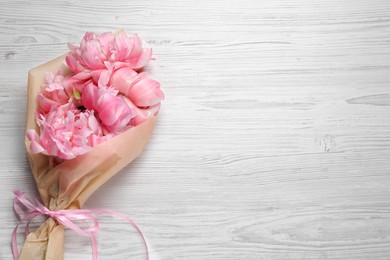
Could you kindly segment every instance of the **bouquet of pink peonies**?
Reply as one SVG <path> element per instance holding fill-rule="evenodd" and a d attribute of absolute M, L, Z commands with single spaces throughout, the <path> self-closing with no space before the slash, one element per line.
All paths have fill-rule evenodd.
<path fill-rule="evenodd" d="M 150 78 L 147 73 L 140 70 L 152 59 L 152 51 L 148 48 L 143 48 L 140 38 L 135 34 L 130 34 L 120 31 L 116 33 L 107 32 L 97 35 L 87 32 L 79 46 L 68 45 L 70 51 L 65 55 L 30 70 L 28 82 L 28 99 L 26 125 L 26 148 L 31 167 L 43 205 L 51 212 L 80 209 L 88 198 L 103 184 L 117 172 L 137 157 L 142 151 L 149 138 L 164 95 L 158 82 Z M 50 216 L 38 229 L 27 236 L 19 258 L 23 260 L 63 259 L 64 228 L 61 221 Z"/>

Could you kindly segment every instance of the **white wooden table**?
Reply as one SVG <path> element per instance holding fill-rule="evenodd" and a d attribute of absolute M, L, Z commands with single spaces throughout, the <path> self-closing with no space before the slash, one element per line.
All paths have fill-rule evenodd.
<path fill-rule="evenodd" d="M 17 220 L 12 210 L 13 188 L 37 194 L 24 150 L 24 130 L 27 70 L 67 51 L 66 42 L 78 43 L 86 31 L 101 32 L 121 28 L 138 33 L 147 45 L 154 49 L 156 60 L 149 67 L 152 76 L 161 81 L 166 98 L 151 140 L 142 156 L 101 188 L 87 204 L 88 208 L 101 207 L 120 211 L 132 217 L 143 229 L 154 251 L 153 259 L 362 259 L 390 259 L 390 4 L 389 0 L 335 1 L 290 0 L 174 1 L 84 1 L 0 0 L 0 193 L 0 259 L 11 259 L 10 237 Z M 102 217 L 102 230 L 98 237 L 101 259 L 145 259 L 140 239 L 129 225 L 113 218 Z M 88 239 L 67 230 L 65 259 L 91 259 L 91 250 Z"/>

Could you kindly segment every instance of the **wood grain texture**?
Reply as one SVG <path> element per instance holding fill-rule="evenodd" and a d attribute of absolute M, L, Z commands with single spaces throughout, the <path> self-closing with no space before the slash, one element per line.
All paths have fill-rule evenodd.
<path fill-rule="evenodd" d="M 87 206 L 109 208 L 128 214 L 142 227 L 154 251 L 154 259 L 354 259 L 390 259 L 390 4 L 389 0 L 335 1 L 290 0 L 260 1 L 255 0 L 177 1 L 85 1 L 0 0 L 0 141 L 2 151 L 0 157 L 0 259 L 11 259 L 10 235 L 17 221 L 12 210 L 12 188 L 36 192 L 25 154 L 23 141 L 27 74 L 28 69 L 66 52 L 66 42 L 78 43 L 86 31 L 101 32 L 121 28 L 138 33 L 148 46 L 153 47 L 156 60 L 147 67 L 153 77 L 161 81 L 166 97 L 160 116 L 151 140 L 142 156 L 111 180 L 92 197 Z M 99 236 L 100 259 L 145 259 L 141 242 L 129 225 L 105 216 L 102 220 L 103 230 Z M 91 259 L 89 240 L 66 231 L 66 259 Z"/>

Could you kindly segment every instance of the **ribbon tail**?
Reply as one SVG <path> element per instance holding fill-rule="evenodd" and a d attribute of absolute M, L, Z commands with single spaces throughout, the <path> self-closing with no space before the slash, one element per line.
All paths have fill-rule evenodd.
<path fill-rule="evenodd" d="M 140 227 L 132 220 L 127 216 L 121 213 L 111 210 L 105 209 L 101 209 L 101 210 L 102 213 L 106 213 L 117 217 L 125 221 L 131 225 L 136 229 L 138 233 L 141 237 L 143 241 L 146 253 L 146 260 L 148 260 L 150 259 L 149 254 L 149 249 L 148 244 L 144 235 Z"/>
<path fill-rule="evenodd" d="M 27 237 L 30 232 L 30 227 L 29 229 L 30 223 L 29 221 L 28 221 L 25 226 L 25 237 Z"/>
<path fill-rule="evenodd" d="M 18 223 L 14 229 L 12 233 L 12 239 L 11 243 L 13 256 L 14 260 L 18 260 L 19 258 L 19 252 L 17 242 L 17 230 L 19 226 L 20 223 Z"/>
<path fill-rule="evenodd" d="M 98 260 L 98 253 L 97 242 L 95 234 L 91 235 L 91 242 L 92 252 L 92 256 L 93 260 Z"/>

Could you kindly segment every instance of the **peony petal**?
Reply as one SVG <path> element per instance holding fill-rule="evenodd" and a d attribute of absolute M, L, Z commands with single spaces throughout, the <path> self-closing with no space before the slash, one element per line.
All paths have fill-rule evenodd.
<path fill-rule="evenodd" d="M 38 98 L 39 107 L 40 107 L 42 111 L 46 113 L 50 111 L 52 107 L 54 107 L 58 106 L 56 102 L 46 97 L 42 94 L 40 93 L 37 98 Z"/>
<path fill-rule="evenodd" d="M 98 82 L 98 86 L 100 87 L 107 86 L 110 79 L 111 73 L 111 71 L 107 70 L 101 70 L 100 76 Z"/>
<path fill-rule="evenodd" d="M 30 129 L 26 131 L 26 136 L 29 141 L 35 141 L 39 140 L 38 134 L 37 133 L 35 129 Z"/>
<path fill-rule="evenodd" d="M 71 78 L 75 80 L 80 81 L 88 80 L 91 76 L 92 72 L 88 70 L 83 70 L 85 71 L 78 72 L 78 73 L 71 76 Z"/>
<path fill-rule="evenodd" d="M 109 83 L 109 85 L 113 87 L 123 94 L 127 95 L 133 81 L 138 74 L 132 69 L 128 67 L 124 67 L 122 68 L 117 70 L 112 74 L 111 79 Z"/>
<path fill-rule="evenodd" d="M 119 96 L 118 99 L 107 99 L 101 103 L 98 109 L 99 117 L 106 126 L 110 126 L 114 124 L 121 116 L 124 113 L 126 113 L 124 104 L 123 103 L 120 98 Z"/>
<path fill-rule="evenodd" d="M 95 116 L 93 116 L 93 115 L 89 117 L 88 120 L 88 125 L 91 130 L 95 133 L 97 132 L 99 128 L 99 124 Z"/>
<path fill-rule="evenodd" d="M 101 49 L 101 50 L 104 54 L 106 58 L 107 60 L 111 54 L 111 49 L 113 48 L 114 44 L 114 40 L 115 40 L 114 36 L 112 32 L 106 32 L 96 36 L 97 41 L 99 41 Z"/>
<path fill-rule="evenodd" d="M 134 114 L 134 116 L 129 123 L 132 126 L 136 126 L 142 123 L 148 119 L 153 116 L 153 113 L 139 109 L 138 107 L 129 100 L 126 97 L 125 99 L 126 103 L 133 112 Z"/>
<path fill-rule="evenodd" d="M 84 107 L 90 110 L 93 110 L 96 106 L 96 102 L 98 98 L 97 94 L 98 90 L 97 87 L 91 83 L 84 87 L 81 98 L 82 103 Z"/>
<path fill-rule="evenodd" d="M 39 142 L 34 141 L 32 143 L 31 141 L 30 148 L 31 152 L 34 153 L 40 153 L 46 150 L 38 143 Z"/>
<path fill-rule="evenodd" d="M 142 73 L 138 75 L 140 75 L 141 79 L 135 82 L 129 91 L 127 95 L 133 103 L 139 107 L 144 107 L 153 106 L 159 103 L 164 99 L 164 95 L 160 88 L 160 83 L 148 77 L 146 73 Z"/>
<path fill-rule="evenodd" d="M 161 103 L 158 104 L 153 106 L 151 106 L 146 109 L 142 109 L 145 110 L 146 110 L 150 112 L 154 115 L 157 115 L 160 109 L 161 105 Z"/>
<path fill-rule="evenodd" d="M 134 43 L 134 39 L 130 37 L 128 37 L 125 32 L 120 32 L 115 35 L 115 48 L 114 59 L 117 61 L 124 61 L 131 53 L 133 49 Z"/>
<path fill-rule="evenodd" d="M 134 69 L 136 69 L 138 70 L 144 67 L 152 58 L 152 49 L 150 48 L 145 48 L 140 56 L 139 56 L 137 61 L 135 65 L 134 64 Z"/>

